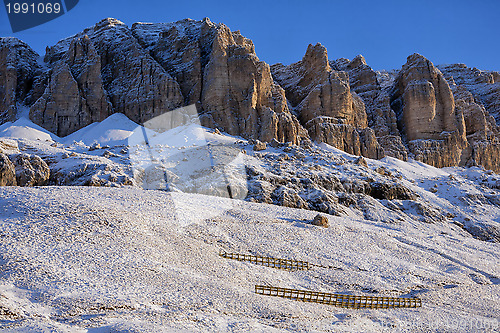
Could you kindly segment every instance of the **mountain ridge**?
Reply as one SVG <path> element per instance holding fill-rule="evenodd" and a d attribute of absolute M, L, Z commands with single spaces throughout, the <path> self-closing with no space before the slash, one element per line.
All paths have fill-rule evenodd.
<path fill-rule="evenodd" d="M 349 153 L 377 159 L 388 155 L 404 160 L 410 157 L 437 167 L 478 165 L 500 172 L 500 155 L 499 132 L 496 121 L 500 119 L 500 76 L 498 72 L 483 71 L 460 64 L 434 66 L 429 60 L 418 54 L 411 55 L 400 70 L 392 72 L 373 71 L 363 58 L 329 60 L 326 48 L 320 44 L 310 45 L 301 61 L 286 66 L 281 64 L 269 65 L 258 58 L 252 41 L 221 23 L 217 24 L 206 18 L 200 21 L 187 19 L 170 23 L 134 23 L 130 28 L 118 20 L 107 18 L 75 35 L 62 40 L 55 45 L 47 48 L 44 67 L 38 63 L 37 55 L 26 43 L 10 38 L 0 38 L 0 99 L 0 123 L 15 119 L 19 105 L 29 107 L 31 121 L 60 136 L 65 136 L 94 122 L 103 120 L 113 113 L 122 113 L 138 124 L 182 106 L 195 104 L 202 125 L 245 138 L 270 142 L 274 140 L 299 144 L 311 141 L 324 142 Z"/>

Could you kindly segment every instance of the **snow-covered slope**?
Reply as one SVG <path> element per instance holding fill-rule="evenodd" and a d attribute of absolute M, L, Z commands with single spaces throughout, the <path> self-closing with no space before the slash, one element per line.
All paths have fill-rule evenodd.
<path fill-rule="evenodd" d="M 159 332 L 185 331 L 202 332 L 264 331 L 269 332 L 292 331 L 379 332 L 386 328 L 413 328 L 413 332 L 441 331 L 470 332 L 470 327 L 499 327 L 500 305 L 498 244 L 473 239 L 451 224 L 429 224 L 403 221 L 399 224 L 378 224 L 359 218 L 329 216 L 331 227 L 325 228 L 309 225 L 315 212 L 206 196 L 127 188 L 119 189 L 61 187 L 40 188 L 1 188 L 0 282 L 1 328 L 20 331 Z M 353 310 L 270 297 L 254 294 L 255 284 L 363 295 L 419 296 L 424 306 L 417 309 Z M 336 269 L 316 268 L 307 271 L 284 271 L 218 257 L 219 250 L 304 260 Z"/>
<path fill-rule="evenodd" d="M 14 122 L 7 122 L 1 125 L 0 126 L 0 138 L 26 139 L 30 140 L 49 141 L 51 142 L 56 141 L 60 141 L 60 138 L 50 132 L 39 126 L 35 124 L 28 119 L 23 117 L 19 119 Z"/>
<path fill-rule="evenodd" d="M 133 135 L 136 132 L 141 131 L 141 126 L 140 126 L 129 119 L 124 115 L 120 113 L 116 113 L 101 122 L 97 122 L 89 125 L 71 134 L 62 139 L 63 143 L 70 144 L 75 141 L 80 141 L 87 145 L 91 145 L 97 143 L 103 146 L 106 145 L 112 146 L 127 145 L 129 137 Z"/>
<path fill-rule="evenodd" d="M 388 157 L 381 160 L 360 159 L 325 144 L 304 147 L 276 143 L 256 152 L 247 140 L 212 132 L 194 123 L 160 131 L 141 127 L 119 114 L 64 138 L 56 138 L 24 120 L 1 126 L 0 133 L 9 133 L 9 144 L 17 143 L 21 152 L 41 156 L 51 167 L 51 185 L 90 185 L 107 187 L 80 187 L 0 188 L 0 329 L 19 331 L 79 331 L 84 332 L 141 331 L 315 331 L 378 332 L 390 327 L 414 332 L 499 330 L 499 305 L 500 176 L 479 168 L 436 168 L 411 160 L 407 162 Z M 422 297 L 422 309 L 352 310 L 254 295 L 255 284 L 362 295 Z M 245 263 L 229 261 L 218 256 L 219 250 L 302 260 L 328 267 L 296 272 L 280 271 Z M 330 228 L 313 227 L 309 222 L 320 211 L 329 217 Z"/>

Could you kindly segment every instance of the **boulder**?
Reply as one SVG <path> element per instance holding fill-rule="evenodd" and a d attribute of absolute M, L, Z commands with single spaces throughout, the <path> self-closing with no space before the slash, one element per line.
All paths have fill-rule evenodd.
<path fill-rule="evenodd" d="M 312 221 L 311 224 L 327 228 L 329 227 L 329 222 L 327 217 L 321 214 L 317 214 Z"/>
<path fill-rule="evenodd" d="M 261 140 L 256 140 L 256 142 L 253 147 L 253 150 L 256 151 L 261 151 L 266 149 L 267 148 L 267 144 L 264 142 L 259 141 Z"/>

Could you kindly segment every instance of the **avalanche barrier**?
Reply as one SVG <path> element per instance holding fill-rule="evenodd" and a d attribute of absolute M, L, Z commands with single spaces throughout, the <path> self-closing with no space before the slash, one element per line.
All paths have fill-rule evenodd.
<path fill-rule="evenodd" d="M 244 254 L 232 253 L 228 253 L 221 251 L 219 253 L 220 256 L 225 258 L 230 259 L 241 261 L 246 261 L 255 264 L 275 268 L 279 269 L 292 270 L 308 270 L 312 265 L 305 261 L 299 261 L 287 259 L 274 258 L 270 257 L 264 257 Z"/>
<path fill-rule="evenodd" d="M 286 298 L 305 302 L 309 302 L 332 305 L 347 308 L 368 308 L 372 309 L 387 308 L 412 308 L 421 307 L 421 300 L 417 298 L 377 297 L 378 296 L 360 296 L 336 294 L 283 288 L 257 285 L 255 287 L 255 293 L 267 296 L 272 296 Z"/>

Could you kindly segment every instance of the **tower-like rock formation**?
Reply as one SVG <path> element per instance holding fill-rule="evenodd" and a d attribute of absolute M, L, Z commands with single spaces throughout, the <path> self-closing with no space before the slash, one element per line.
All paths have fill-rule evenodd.
<path fill-rule="evenodd" d="M 179 82 L 186 104 L 196 103 L 203 125 L 220 129 L 230 134 L 267 141 L 274 139 L 283 142 L 299 143 L 303 139 L 307 139 L 307 134 L 294 116 L 290 113 L 283 89 L 274 82 L 268 65 L 257 58 L 252 41 L 242 36 L 239 31 L 233 32 L 223 24 L 214 24 L 210 20 L 194 21 L 189 19 L 169 24 L 134 24 L 132 28 L 133 34 L 161 65 Z"/>
<path fill-rule="evenodd" d="M 467 146 L 467 141 L 465 135 L 465 126 L 463 117 L 455 112 L 455 103 L 452 92 L 446 80 L 442 74 L 429 60 L 418 54 L 414 54 L 408 57 L 407 62 L 397 76 L 392 92 L 391 105 L 396 112 L 400 131 L 404 133 L 410 152 L 414 154 L 416 159 L 437 167 L 442 167 L 463 164 L 463 160 L 468 156 L 462 156 L 462 152 Z"/>
<path fill-rule="evenodd" d="M 319 43 L 315 45 L 309 45 L 305 55 L 301 61 L 287 66 L 280 64 L 273 65 L 272 70 L 275 78 L 285 90 L 286 94 L 301 122 L 308 131 L 312 139 L 330 144 L 347 152 L 372 158 L 382 158 L 384 154 L 376 139 L 375 134 L 372 129 L 368 127 L 367 117 L 364 104 L 360 97 L 350 89 L 348 72 L 332 70 L 329 63 L 326 49 Z"/>
<path fill-rule="evenodd" d="M 330 61 L 330 65 L 334 68 L 345 71 L 349 74 L 349 83 L 352 90 L 363 100 L 367 116 L 368 126 L 374 130 L 377 140 L 384 150 L 386 155 L 401 159 L 406 160 L 408 156 L 408 151 L 401 139 L 401 136 L 397 126 L 397 118 L 390 106 L 390 97 L 379 81 L 377 73 L 367 64 L 363 56 L 359 55 L 351 61 L 344 59 L 340 59 L 337 61 Z"/>

